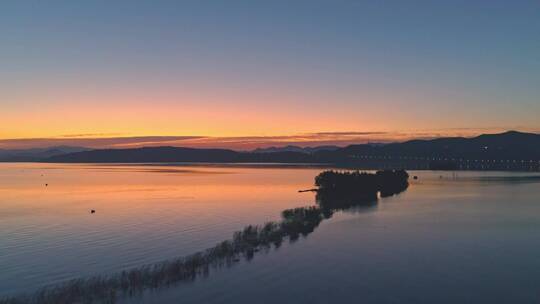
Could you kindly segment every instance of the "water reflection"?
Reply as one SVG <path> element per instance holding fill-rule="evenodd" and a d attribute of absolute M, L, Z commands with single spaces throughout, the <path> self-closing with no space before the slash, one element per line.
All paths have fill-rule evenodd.
<path fill-rule="evenodd" d="M 88 277 L 98 274 L 108 274 L 185 255 L 202 250 L 230 237 L 238 228 L 253 223 L 279 220 L 282 209 L 312 204 L 312 193 L 300 194 L 296 190 L 309 186 L 319 170 L 298 168 L 290 169 L 183 166 L 178 169 L 197 173 L 166 173 L 142 170 L 146 166 L 136 165 L 86 165 L 0 164 L 0 270 L 0 297 L 32 292 L 45 285 L 55 284 L 80 277 Z M 149 166 L 154 169 L 174 167 Z M 89 213 L 93 208 L 97 214 Z M 213 174 L 220 171 L 227 174 Z"/>
<path fill-rule="evenodd" d="M 121 296 L 131 296 L 140 294 L 146 289 L 156 289 L 194 280 L 199 276 L 207 276 L 212 268 L 230 267 L 242 259 L 252 260 L 257 252 L 280 248 L 283 241 L 295 242 L 301 237 L 306 237 L 316 229 L 322 221 L 331 217 L 336 211 L 354 208 L 371 208 L 377 204 L 378 199 L 377 192 L 383 197 L 394 195 L 406 190 L 408 186 L 406 180 L 409 176 L 404 172 L 379 172 L 375 174 L 359 173 L 336 173 L 328 170 L 317 177 L 318 192 L 316 198 L 317 205 L 283 210 L 281 221 L 269 222 L 263 225 L 248 225 L 243 230 L 235 232 L 232 239 L 224 241 L 209 249 L 184 257 L 144 266 L 114 274 L 72 280 L 61 284 L 42 288 L 34 294 L 0 300 L 0 304 L 31 303 L 92 303 L 96 302 L 113 303 Z M 355 191 L 346 183 L 360 180 L 366 183 L 365 187 L 358 188 L 358 183 Z M 328 180 L 338 188 L 325 186 Z M 341 190 L 349 189 L 349 191 L 336 191 Z M 336 183 L 335 178 L 341 181 Z"/>
<path fill-rule="evenodd" d="M 509 183 L 536 183 L 540 182 L 540 176 L 536 175 L 527 175 L 523 176 L 482 176 L 471 178 L 468 179 L 474 181 L 487 182 L 492 182 L 508 184 Z"/>

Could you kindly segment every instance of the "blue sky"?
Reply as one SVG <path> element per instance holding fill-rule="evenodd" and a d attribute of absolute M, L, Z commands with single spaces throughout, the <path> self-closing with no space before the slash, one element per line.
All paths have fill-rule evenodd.
<path fill-rule="evenodd" d="M 0 129 L 0 139 L 56 137 L 68 134 L 124 134 L 128 136 L 270 136 L 339 131 L 372 132 L 422 132 L 460 129 L 483 130 L 507 129 L 540 130 L 540 2 L 536 1 L 3 1 L 0 5 L 0 108 L 0 118 L 5 122 Z"/>

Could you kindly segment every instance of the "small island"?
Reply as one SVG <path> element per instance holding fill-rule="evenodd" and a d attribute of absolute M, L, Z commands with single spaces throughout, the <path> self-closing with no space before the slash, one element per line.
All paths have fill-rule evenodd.
<path fill-rule="evenodd" d="M 367 200 L 377 199 L 379 192 L 381 197 L 390 196 L 401 192 L 407 188 L 409 175 L 405 170 L 384 170 L 371 173 L 356 171 L 344 171 L 344 172 L 329 170 L 321 173 L 315 177 L 315 185 L 319 188 L 315 189 L 319 194 L 328 194 L 353 196 L 359 198 L 363 198 Z"/>
<path fill-rule="evenodd" d="M 296 242 L 301 236 L 306 237 L 316 229 L 322 221 L 331 217 L 335 212 L 355 207 L 366 207 L 376 204 L 379 198 L 394 195 L 406 190 L 408 186 L 408 173 L 403 170 L 385 170 L 372 173 L 356 171 L 324 171 L 315 177 L 315 185 L 319 188 L 310 190 L 316 192 L 316 206 L 299 207 L 282 211 L 281 220 L 260 225 L 250 225 L 234 233 L 232 238 L 207 249 L 190 255 L 143 266 L 116 273 L 72 280 L 44 287 L 34 293 L 1 299 L 0 304 L 17 304 L 52 303 L 58 304 L 79 303 L 114 303 L 121 297 L 128 297 L 139 294 L 145 290 L 169 286 L 182 282 L 190 282 L 201 276 L 206 276 L 212 268 L 229 267 L 243 259 L 250 260 L 261 250 L 265 252 L 272 248 L 279 248 L 284 241 Z"/>

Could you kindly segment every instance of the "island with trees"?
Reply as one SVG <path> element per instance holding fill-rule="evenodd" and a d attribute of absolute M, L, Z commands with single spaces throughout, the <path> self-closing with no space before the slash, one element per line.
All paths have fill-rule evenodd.
<path fill-rule="evenodd" d="M 283 210 L 281 221 L 269 222 L 262 225 L 250 225 L 234 233 L 231 239 L 219 243 L 213 247 L 190 255 L 139 267 L 113 274 L 76 279 L 55 285 L 43 287 L 35 293 L 0 299 L 0 304 L 29 304 L 46 303 L 57 304 L 80 303 L 116 303 L 119 298 L 137 295 L 144 291 L 160 288 L 194 280 L 198 277 L 208 275 L 211 269 L 235 265 L 243 259 L 251 260 L 257 252 L 279 248 L 284 241 L 294 242 L 301 237 L 306 237 L 316 229 L 322 221 L 331 217 L 336 211 L 345 210 L 355 207 L 360 208 L 375 205 L 379 198 L 394 195 L 406 190 L 408 186 L 408 173 L 403 170 L 385 170 L 372 173 L 356 171 L 324 171 L 315 177 L 316 205 Z"/>

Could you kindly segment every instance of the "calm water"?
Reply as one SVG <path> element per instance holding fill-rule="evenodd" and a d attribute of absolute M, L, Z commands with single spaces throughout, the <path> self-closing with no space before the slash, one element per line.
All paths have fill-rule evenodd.
<path fill-rule="evenodd" d="M 209 277 L 126 300 L 127 303 L 308 303 L 351 302 L 380 303 L 539 303 L 540 297 L 540 179 L 532 174 L 461 172 L 457 174 L 424 171 L 411 173 L 420 176 L 406 192 L 398 196 L 381 200 L 375 207 L 340 212 L 324 222 L 308 237 L 227 269 L 213 271 Z M 319 169 L 174 166 L 0 164 L 0 295 L 15 294 L 72 278 L 117 271 L 192 253 L 229 238 L 232 232 L 248 224 L 258 224 L 277 219 L 283 209 L 314 204 L 313 193 L 297 193 L 299 189 L 310 188 Z"/>

